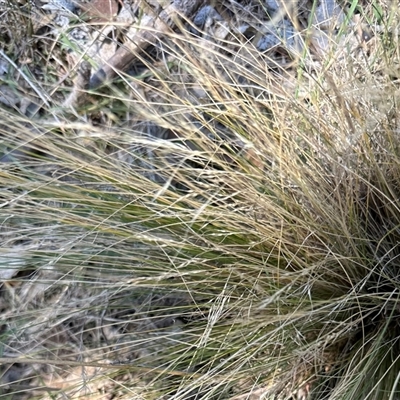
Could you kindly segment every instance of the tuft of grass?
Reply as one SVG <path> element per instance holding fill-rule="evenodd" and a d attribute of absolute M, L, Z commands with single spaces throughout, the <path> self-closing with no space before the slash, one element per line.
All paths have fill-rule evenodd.
<path fill-rule="evenodd" d="M 26 118 L 4 107 L 0 119 L 1 148 L 4 156 L 0 171 L 1 267 L 1 395 L 35 398 L 81 397 L 131 399 L 208 399 L 293 398 L 371 400 L 399 398 L 400 342 L 399 238 L 400 142 L 398 131 L 398 80 L 394 71 L 397 58 L 395 25 L 375 34 L 373 46 L 355 49 L 342 41 L 312 64 L 305 53 L 288 67 L 267 54 L 257 54 L 251 46 L 234 37 L 212 44 L 188 34 L 172 35 L 161 44 L 165 62 L 154 63 L 142 58 L 143 72 L 136 74 L 122 74 L 114 84 L 95 93 L 87 92 L 84 103 L 72 111 L 49 103 L 49 117 Z M 382 1 L 380 12 L 395 13 L 395 9 L 386 10 Z"/>

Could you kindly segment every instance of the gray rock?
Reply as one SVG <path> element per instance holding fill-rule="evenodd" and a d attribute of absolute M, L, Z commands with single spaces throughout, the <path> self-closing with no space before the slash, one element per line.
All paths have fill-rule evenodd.
<path fill-rule="evenodd" d="M 203 29 L 208 19 L 216 20 L 217 21 L 221 21 L 223 20 L 219 13 L 212 6 L 208 5 L 201 8 L 200 9 L 195 16 L 193 20 L 194 25 L 201 29 Z"/>
<path fill-rule="evenodd" d="M 73 0 L 46 0 L 46 4 L 41 7 L 43 9 L 53 11 L 66 11 L 74 13 L 77 11 L 77 6 L 75 1 Z"/>
<path fill-rule="evenodd" d="M 281 41 L 277 35 L 273 34 L 266 34 L 260 38 L 256 45 L 256 48 L 260 51 L 266 51 L 271 49 L 274 47 L 278 46 L 281 42 Z"/>
<path fill-rule="evenodd" d="M 297 33 L 292 23 L 286 19 L 282 19 L 275 24 L 266 27 L 267 33 L 260 38 L 256 45 L 257 49 L 260 51 L 265 51 L 270 50 L 277 46 L 281 46 L 288 49 L 290 51 L 292 51 L 298 47 L 297 38 L 296 39 Z"/>
<path fill-rule="evenodd" d="M 321 0 L 317 8 L 316 8 L 314 16 L 310 16 L 314 25 L 317 25 L 320 29 L 327 30 L 325 29 L 335 28 L 341 24 L 345 20 L 345 15 L 342 9 L 338 3 L 334 0 Z"/>
<path fill-rule="evenodd" d="M 274 13 L 279 10 L 279 9 L 281 6 L 279 0 L 265 0 L 265 2 L 264 2 L 267 9 L 270 13 Z"/>
<path fill-rule="evenodd" d="M 8 72 L 8 67 L 9 65 L 7 61 L 0 57 L 0 76 L 2 75 L 6 75 Z"/>

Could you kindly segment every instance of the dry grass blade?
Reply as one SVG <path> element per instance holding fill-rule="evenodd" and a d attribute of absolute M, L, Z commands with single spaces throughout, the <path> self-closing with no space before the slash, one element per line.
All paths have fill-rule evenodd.
<path fill-rule="evenodd" d="M 394 66 L 397 39 L 394 24 L 383 33 L 375 31 L 374 42 L 356 44 L 344 27 L 318 55 L 309 50 L 296 59 L 282 48 L 261 53 L 251 44 L 253 39 L 230 28 L 223 34 L 210 23 L 227 27 L 216 14 L 195 33 L 174 33 L 165 23 L 169 6 L 162 11 L 155 30 L 134 52 L 135 66 L 102 92 L 87 91 L 88 72 L 62 86 L 53 74 L 47 83 L 36 79 L 49 105 L 27 118 L 18 99 L 2 106 L 0 121 L 0 256 L 1 364 L 0 395 L 12 398 L 191 399 L 281 399 L 378 400 L 399 398 L 399 315 L 400 139 L 398 133 L 398 82 Z M 32 85 L 21 84 L 34 73 L 13 60 L 19 69 L 5 79 L 8 88 L 16 86 L 21 93 Z M 252 2 L 223 2 L 218 9 L 233 20 L 256 4 Z M 369 8 L 353 2 L 351 9 L 358 12 L 362 23 L 380 22 Z M 376 1 L 391 22 L 398 11 Z M 164 39 L 145 52 L 145 44 L 157 37 L 155 31 Z M 51 97 L 46 91 L 55 80 L 59 85 Z M 51 54 L 63 58 L 57 41 Z M 306 7 L 299 3 L 299 17 L 306 18 Z"/>

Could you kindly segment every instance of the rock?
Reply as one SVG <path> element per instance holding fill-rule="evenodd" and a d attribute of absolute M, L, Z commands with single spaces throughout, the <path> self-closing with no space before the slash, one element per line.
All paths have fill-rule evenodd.
<path fill-rule="evenodd" d="M 269 23 L 266 28 L 267 33 L 262 36 L 255 44 L 256 48 L 260 51 L 266 51 L 271 50 L 275 47 L 280 46 L 286 49 L 292 53 L 297 53 L 301 47 L 299 41 L 298 33 L 293 25 L 288 19 L 282 19 L 275 24 Z"/>
<path fill-rule="evenodd" d="M 41 6 L 41 8 L 45 10 L 56 11 L 60 12 L 61 11 L 66 11 L 70 12 L 75 13 L 77 12 L 78 8 L 75 1 L 71 0 L 41 0 L 41 3 L 46 3 Z"/>
<path fill-rule="evenodd" d="M 281 6 L 279 0 L 265 0 L 265 5 L 267 9 L 270 13 L 274 13 L 279 10 L 279 9 Z"/>
<path fill-rule="evenodd" d="M 310 16 L 314 25 L 323 30 L 333 29 L 340 25 L 345 19 L 345 15 L 342 9 L 338 3 L 334 0 L 321 0 L 317 8 L 316 9 L 315 14 Z"/>

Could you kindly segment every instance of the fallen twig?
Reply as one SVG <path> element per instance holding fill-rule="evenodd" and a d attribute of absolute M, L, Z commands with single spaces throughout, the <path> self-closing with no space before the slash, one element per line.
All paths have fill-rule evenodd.
<path fill-rule="evenodd" d="M 194 13 L 202 4 L 204 0 L 172 0 L 169 5 L 162 10 L 158 15 L 147 15 L 142 18 L 142 22 L 133 38 L 122 47 L 93 75 L 90 81 L 90 88 L 93 89 L 110 80 L 120 71 L 124 71 L 133 61 L 139 52 L 154 44 L 167 33 L 172 28 L 176 27 L 177 18 L 190 18 Z"/>

